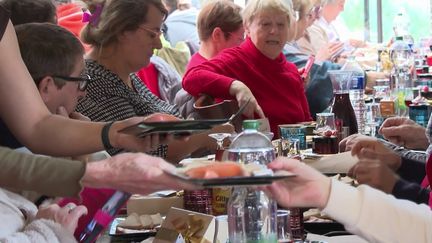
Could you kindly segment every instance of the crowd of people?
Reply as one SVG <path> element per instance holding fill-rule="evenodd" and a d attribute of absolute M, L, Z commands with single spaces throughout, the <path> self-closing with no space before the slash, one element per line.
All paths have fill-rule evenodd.
<path fill-rule="evenodd" d="M 269 118 L 271 131 L 278 137 L 278 125 L 310 121 L 318 113 L 326 109 L 332 98 L 332 89 L 327 70 L 339 69 L 345 53 L 366 43 L 354 40 L 341 42 L 331 23 L 343 9 L 345 0 L 249 0 L 243 9 L 229 0 L 213 0 L 203 4 L 199 11 L 196 2 L 184 0 L 90 0 L 68 3 L 55 3 L 50 0 L 0 0 L 0 147 L 0 242 L 76 242 L 73 234 L 82 229 L 95 213 L 116 190 L 132 193 L 146 194 L 163 189 L 197 189 L 191 185 L 168 176 L 166 172 L 174 169 L 176 163 L 199 150 L 214 150 L 216 145 L 208 133 L 235 131 L 232 125 L 220 125 L 209 131 L 183 138 L 155 134 L 139 137 L 118 132 L 124 128 L 142 122 L 154 113 L 165 113 L 180 118 L 194 117 L 194 102 L 202 95 L 211 96 L 215 101 L 234 100 L 239 107 L 247 103 L 244 118 Z M 262 188 L 283 207 L 316 207 L 343 224 L 347 230 L 372 242 L 432 242 L 432 214 L 429 182 L 432 178 L 432 167 L 428 158 L 431 121 L 427 130 L 405 118 L 388 118 L 379 131 L 388 140 L 382 140 L 354 134 L 340 142 L 340 151 L 349 151 L 360 160 L 348 173 L 362 185 L 356 188 L 331 179 L 298 161 L 281 157 L 269 164 L 270 169 L 294 172 L 297 176 Z M 310 53 L 316 56 L 311 72 L 304 79 L 301 73 Z M 61 197 L 60 204 L 47 204 L 49 198 Z M 317 28 L 326 43 L 318 45 Z M 106 151 L 100 159 L 100 151 Z"/>

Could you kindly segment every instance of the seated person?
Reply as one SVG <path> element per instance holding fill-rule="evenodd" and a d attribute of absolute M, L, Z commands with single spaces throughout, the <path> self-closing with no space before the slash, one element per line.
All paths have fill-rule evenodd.
<path fill-rule="evenodd" d="M 161 58 L 157 56 L 153 55 L 150 59 L 150 64 L 147 66 L 140 69 L 136 74 L 152 93 L 160 99 L 165 101 L 171 104 L 175 104 L 174 101 L 175 96 L 181 88 L 181 77 L 174 68 L 169 65 L 166 61 Z"/>
<path fill-rule="evenodd" d="M 262 110 L 265 115 L 269 119 L 271 130 L 278 138 L 278 124 L 292 124 L 311 120 L 311 118 L 302 80 L 295 65 L 288 62 L 282 52 L 284 46 L 288 39 L 293 37 L 293 33 L 290 33 L 290 24 L 293 20 L 291 6 L 284 1 L 278 0 L 257 0 L 248 2 L 243 13 L 243 22 L 248 38 L 238 47 L 226 49 L 210 60 L 190 69 L 186 74 L 183 80 L 183 88 L 193 96 L 197 96 L 204 93 L 218 99 L 236 99 L 240 105 L 245 102 L 244 97 L 246 92 L 253 102 L 254 109 L 249 110 L 249 115 L 253 115 L 253 110 L 258 111 Z"/>
<path fill-rule="evenodd" d="M 73 33 L 77 38 L 79 38 L 81 31 L 85 24 L 82 20 L 84 11 L 81 6 L 79 2 L 73 1 L 75 2 L 58 3 L 56 11 L 57 13 L 58 26 L 59 25 L 67 29 Z M 90 46 L 83 44 L 86 52 L 90 51 Z"/>
<path fill-rule="evenodd" d="M 194 7 L 193 8 L 190 0 L 177 0 L 177 9 L 167 16 L 165 23 L 167 27 L 167 38 L 170 42 L 172 46 L 176 46 L 177 43 L 181 41 L 193 43 L 194 46 L 199 46 L 199 40 L 196 27 L 197 16 L 199 11 Z"/>
<path fill-rule="evenodd" d="M 88 76 L 84 73 L 84 65 L 83 58 L 84 50 L 78 39 L 70 34 L 67 30 L 50 24 L 25 24 L 16 27 L 17 35 L 22 57 L 39 91 L 40 96 L 50 112 L 53 114 L 63 115 L 74 119 L 87 120 L 89 119 L 78 113 L 74 112 L 79 98 L 85 96 L 85 90 L 90 80 Z M 2 121 L 0 121 L 0 130 L 2 134 L 0 141 L 1 145 L 13 148 L 18 148 L 23 146 L 13 135 Z M 43 38 L 49 35 L 49 39 Z"/>
<path fill-rule="evenodd" d="M 10 12 L 10 18 L 14 26 L 31 22 L 35 22 L 42 23 L 46 22 L 51 23 L 57 23 L 56 8 L 52 0 L 1 0 L 0 5 L 1 5 Z"/>
<path fill-rule="evenodd" d="M 267 166 L 272 169 L 288 171 L 297 175 L 290 179 L 277 181 L 265 189 L 277 202 L 280 206 L 288 208 L 292 207 L 319 208 L 322 213 L 342 224 L 348 232 L 358 235 L 368 242 L 384 243 L 431 242 L 432 236 L 432 211 L 427 205 L 419 205 L 406 200 L 401 200 L 365 185 L 354 187 L 334 179 L 329 178 L 303 163 L 296 160 L 280 157 Z"/>
<path fill-rule="evenodd" d="M 87 24 L 82 33 L 82 40 L 86 43 L 92 45 L 92 50 L 87 56 L 86 69 L 92 80 L 88 87 L 87 94 L 78 104 L 77 110 L 88 117 L 93 121 L 112 121 L 129 118 L 135 116 L 145 116 L 155 113 L 166 113 L 179 117 L 178 109 L 152 94 L 135 73 L 143 67 L 148 65 L 154 49 L 161 48 L 160 34 L 161 35 L 160 27 L 166 15 L 166 11 L 160 0 L 143 0 L 133 1 L 120 0 L 105 2 L 97 22 L 91 22 Z M 213 139 L 208 137 L 208 133 L 223 131 L 230 132 L 234 130 L 231 125 L 221 125 L 209 131 L 193 135 L 186 141 L 174 141 L 167 146 L 163 145 L 151 153 L 165 158 L 172 163 L 179 161 L 198 149 L 213 149 L 217 146 Z M 97 3 L 89 3 L 88 10 L 95 11 Z M 120 152 L 119 150 L 107 150 L 111 155 Z"/>
<path fill-rule="evenodd" d="M 77 225 L 78 219 L 88 212 L 84 206 L 77 206 L 74 204 L 69 204 L 61 208 L 57 205 L 51 205 L 38 210 L 35 205 L 26 199 L 12 192 L 0 188 L 0 219 L 0 241 L 5 242 L 54 242 L 58 243 L 65 242 L 77 242 L 72 235 Z"/>
<path fill-rule="evenodd" d="M 188 64 L 187 69 L 188 70 L 212 58 L 224 49 L 234 47 L 240 45 L 244 40 L 244 32 L 240 10 L 242 9 L 239 6 L 228 0 L 217 0 L 206 3 L 200 11 L 197 22 L 197 27 L 201 45 L 197 53 L 194 54 Z M 175 103 L 179 108 L 181 115 L 188 118 L 196 118 L 198 117 L 193 106 L 195 98 L 188 93 L 183 88 L 176 94 Z"/>
<path fill-rule="evenodd" d="M 353 135 L 341 141 L 341 150 L 351 150 L 355 153 L 362 154 L 363 157 L 370 159 L 365 163 L 357 163 L 349 172 L 361 183 L 367 184 L 388 193 L 393 194 L 396 198 L 407 199 L 419 203 L 429 204 L 430 198 L 430 188 L 428 188 L 429 182 L 425 179 L 427 154 L 409 150 L 395 145 L 386 141 L 360 135 Z M 425 149 L 427 141 L 425 129 L 406 118 L 389 118 L 384 122 L 380 131 L 394 142 L 396 137 L 400 141 L 405 141 L 408 148 Z"/>
<path fill-rule="evenodd" d="M 338 49 L 342 48 L 342 44 L 333 48 L 322 48 L 315 57 L 315 61 L 308 75 L 306 73 L 305 80 L 306 94 L 311 115 L 315 119 L 316 114 L 325 110 L 331 103 L 333 96 L 333 90 L 331 81 L 327 71 L 329 70 L 340 69 L 340 65 L 327 61 Z M 292 62 L 300 69 L 304 71 L 304 67 L 310 56 L 301 52 L 297 41 L 305 35 L 307 28 L 312 25 L 315 20 L 319 17 L 320 6 L 319 1 L 313 0 L 293 0 L 293 8 L 297 15 L 298 19 L 296 22 L 296 32 L 294 40 L 286 44 L 283 51 L 288 61 Z"/>
<path fill-rule="evenodd" d="M 340 43 L 343 38 L 335 26 L 334 22 L 338 15 L 344 10 L 345 0 L 323 0 L 322 3 L 321 17 L 315 21 L 313 25 L 308 28 L 308 34 L 306 38 L 302 38 L 299 42 L 300 48 L 304 53 L 316 55 L 319 50 L 323 48 L 327 48 L 331 47 Z M 364 42 L 359 40 L 351 39 L 343 42 L 344 48 L 338 50 L 338 54 L 332 56 L 332 61 L 336 60 L 338 56 L 346 56 L 356 48 L 365 46 Z"/>

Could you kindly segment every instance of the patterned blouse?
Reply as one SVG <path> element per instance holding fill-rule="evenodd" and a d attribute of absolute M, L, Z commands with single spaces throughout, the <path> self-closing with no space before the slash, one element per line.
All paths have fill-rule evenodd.
<path fill-rule="evenodd" d="M 86 69 L 88 73 L 92 78 L 92 82 L 88 85 L 86 97 L 81 99 L 78 104 L 76 110 L 81 113 L 87 116 L 93 121 L 104 121 L 104 122 L 121 120 L 137 116 L 146 116 L 158 112 L 170 114 L 180 117 L 179 111 L 176 106 L 171 105 L 154 95 L 150 91 L 134 73 L 130 75 L 134 91 L 130 88 L 121 80 L 119 76 L 93 60 L 86 60 Z M 161 157 L 166 157 L 167 145 L 161 145 L 157 150 L 149 153 Z M 107 151 L 112 155 L 122 151 L 118 149 Z"/>

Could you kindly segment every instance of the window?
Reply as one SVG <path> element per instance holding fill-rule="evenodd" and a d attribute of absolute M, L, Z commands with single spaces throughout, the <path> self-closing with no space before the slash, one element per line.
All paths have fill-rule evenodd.
<path fill-rule="evenodd" d="M 353 34 L 354 37 L 364 39 L 373 42 L 387 42 L 393 35 L 393 19 L 401 10 L 405 11 L 410 21 L 410 32 L 414 39 L 418 40 L 422 37 L 427 37 L 431 35 L 431 4 L 432 0 L 346 0 L 345 9 L 340 16 L 345 24 Z M 380 24 L 380 16 L 382 21 Z"/>

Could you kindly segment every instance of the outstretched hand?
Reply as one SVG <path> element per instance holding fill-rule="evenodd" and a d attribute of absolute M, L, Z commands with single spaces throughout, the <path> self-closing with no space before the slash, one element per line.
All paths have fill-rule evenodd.
<path fill-rule="evenodd" d="M 267 166 L 275 171 L 280 170 L 284 170 L 296 174 L 296 176 L 285 180 L 280 180 L 275 182 L 270 186 L 266 187 L 265 191 L 271 195 L 279 204 L 285 207 L 314 207 L 323 208 L 326 206 L 330 193 L 331 179 L 325 176 L 311 167 L 308 166 L 296 160 L 283 157 L 279 157 Z"/>
<path fill-rule="evenodd" d="M 98 188 L 103 187 L 107 187 L 131 193 L 136 193 L 145 195 L 157 191 L 171 189 L 177 190 L 186 189 L 196 189 L 196 187 L 190 184 L 185 183 L 167 174 L 167 172 L 175 170 L 175 167 L 162 159 L 141 153 L 123 153 L 104 160 L 87 164 L 87 170 L 82 180 L 85 185 Z"/>

